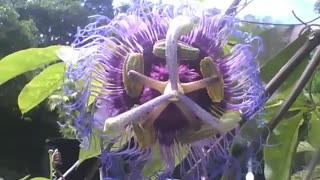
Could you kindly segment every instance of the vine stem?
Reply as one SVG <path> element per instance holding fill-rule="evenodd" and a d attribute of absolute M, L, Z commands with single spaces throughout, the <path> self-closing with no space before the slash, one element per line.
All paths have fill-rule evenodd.
<path fill-rule="evenodd" d="M 288 97 L 284 102 L 277 114 L 274 117 L 269 124 L 269 127 L 271 131 L 272 131 L 281 120 L 283 116 L 289 109 L 301 92 L 316 69 L 320 62 L 320 48 L 318 48 L 315 53 L 311 60 L 301 75 L 301 76 L 297 81 L 294 86 L 292 91 Z"/>
<path fill-rule="evenodd" d="M 311 180 L 313 171 L 318 162 L 320 158 L 320 148 L 318 148 L 316 152 L 315 152 L 311 161 L 308 165 L 307 170 L 306 168 L 306 172 L 303 176 L 302 180 Z"/>
<path fill-rule="evenodd" d="M 72 172 L 80 163 L 79 159 L 78 161 L 75 162 L 63 175 L 63 177 L 61 177 L 57 180 L 62 180 Z"/>
<path fill-rule="evenodd" d="M 320 39 L 320 31 L 315 31 L 315 32 L 311 34 L 310 38 L 307 41 L 290 59 L 271 80 L 267 85 L 266 88 L 266 92 L 267 92 L 269 96 L 272 96 L 275 91 L 279 88 L 284 81 L 294 70 L 297 66 L 302 63 L 312 51 L 319 45 Z"/>

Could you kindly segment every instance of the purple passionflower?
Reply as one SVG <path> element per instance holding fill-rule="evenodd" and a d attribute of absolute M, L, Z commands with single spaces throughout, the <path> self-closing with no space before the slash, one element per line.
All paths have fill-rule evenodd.
<path fill-rule="evenodd" d="M 119 14 L 111 20 L 101 16 L 96 16 L 96 21 L 79 31 L 73 44 L 72 55 L 64 55 L 70 59 L 66 72 L 66 83 L 65 90 L 66 94 L 76 96 L 76 101 L 72 104 L 67 106 L 66 111 L 73 119 L 73 125 L 78 131 L 79 137 L 83 139 L 93 133 L 100 135 L 104 142 L 110 146 L 101 146 L 106 149 L 101 157 L 103 163 L 110 162 L 110 157 L 120 156 L 125 158 L 128 165 L 126 172 L 127 176 L 138 177 L 155 175 L 170 176 L 179 160 L 185 159 L 189 166 L 181 166 L 181 168 L 189 171 L 191 166 L 201 160 L 201 166 L 205 166 L 207 160 L 206 154 L 210 153 L 215 156 L 223 156 L 228 154 L 226 150 L 240 125 L 240 120 L 247 120 L 261 108 L 264 102 L 264 89 L 259 77 L 258 68 L 254 61 L 257 54 L 261 47 L 258 38 L 251 38 L 247 33 L 243 33 L 236 29 L 237 20 L 229 16 L 217 14 L 210 14 L 191 4 L 175 6 L 171 5 L 151 5 L 140 2 L 123 14 Z M 157 162 L 159 168 L 146 173 L 144 171 L 149 165 L 158 149 L 161 158 Z M 110 163 L 106 167 L 110 168 L 114 163 Z M 184 156 L 185 152 L 189 152 L 189 156 Z M 196 168 L 199 174 L 204 172 Z"/>

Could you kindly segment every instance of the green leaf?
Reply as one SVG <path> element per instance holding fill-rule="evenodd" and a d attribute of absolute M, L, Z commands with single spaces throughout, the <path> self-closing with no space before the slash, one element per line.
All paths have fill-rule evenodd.
<path fill-rule="evenodd" d="M 56 90 L 62 86 L 64 74 L 64 63 L 58 63 L 48 67 L 44 70 L 37 76 L 32 79 L 22 90 L 19 95 L 18 100 L 18 104 L 20 109 L 22 113 L 26 113 L 27 112 L 36 106 L 55 91 Z"/>
<path fill-rule="evenodd" d="M 315 148 L 319 148 L 320 146 L 320 139 L 319 141 L 320 133 L 320 120 L 316 113 L 317 112 L 311 112 L 311 118 L 309 124 L 310 130 L 309 128 L 308 135 L 308 142 Z M 315 111 L 317 111 L 316 109 Z"/>
<path fill-rule="evenodd" d="M 35 177 L 30 179 L 31 180 L 51 180 L 45 177 Z"/>
<path fill-rule="evenodd" d="M 160 149 L 159 144 L 156 144 L 153 148 L 153 153 L 152 157 L 148 160 L 144 166 L 142 173 L 144 177 L 150 177 L 152 174 L 153 173 L 163 169 L 161 168 L 165 168 L 165 165 L 162 158 L 160 153 Z M 181 148 L 179 152 L 179 157 L 176 153 L 175 156 L 175 166 L 176 166 L 181 163 L 181 159 L 182 160 L 188 155 L 188 151 L 185 149 Z"/>
<path fill-rule="evenodd" d="M 150 158 L 144 166 L 142 173 L 145 176 L 143 177 L 148 177 L 152 175 L 152 173 L 156 171 L 161 169 L 161 167 L 164 167 L 164 164 L 161 158 L 160 153 L 160 148 L 158 144 L 154 146 L 153 151 L 152 157 Z"/>
<path fill-rule="evenodd" d="M 0 85 L 13 78 L 28 71 L 32 70 L 43 65 L 59 60 L 59 59 L 56 54 L 56 50 L 62 47 L 63 46 L 48 46 L 50 47 L 42 48 L 32 48 L 15 52 L 15 53 L 9 55 L 0 60 Z"/>
<path fill-rule="evenodd" d="M 89 147 L 87 150 L 85 147 L 81 147 L 80 149 L 78 158 L 79 164 L 86 160 L 97 156 L 101 154 L 100 138 L 101 137 L 95 134 L 91 134 L 91 138 Z"/>
<path fill-rule="evenodd" d="M 291 111 L 287 112 L 292 116 L 284 119 L 283 119 L 269 136 L 267 140 L 267 144 L 264 148 L 264 156 L 265 166 L 264 170 L 265 176 L 267 180 L 286 180 L 290 178 L 292 160 L 295 154 L 297 144 L 299 128 L 303 121 L 302 117 L 303 115 L 302 111 L 295 110 L 297 111 Z"/>

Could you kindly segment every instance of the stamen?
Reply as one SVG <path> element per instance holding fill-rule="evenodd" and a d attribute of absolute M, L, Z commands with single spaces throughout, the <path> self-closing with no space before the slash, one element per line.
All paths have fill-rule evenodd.
<path fill-rule="evenodd" d="M 147 115 L 146 120 L 145 122 L 144 120 L 143 126 L 145 127 L 149 127 L 153 126 L 153 125 L 155 121 L 163 111 L 169 104 L 169 102 L 168 102 L 161 104 L 155 108 Z"/>
<path fill-rule="evenodd" d="M 209 77 L 214 75 L 219 77 L 219 81 L 216 82 L 207 87 L 207 91 L 209 96 L 213 102 L 220 102 L 223 100 L 224 94 L 224 81 L 222 76 L 215 64 L 214 64 L 212 59 L 210 57 L 206 57 L 200 61 L 200 68 L 203 78 Z"/>
<path fill-rule="evenodd" d="M 189 17 L 181 16 L 177 16 L 170 22 L 166 37 L 166 44 L 165 48 L 166 58 L 166 63 L 168 68 L 169 76 L 169 80 L 171 87 L 172 90 L 177 90 L 178 88 L 179 77 L 178 76 L 178 68 L 177 49 L 178 51 L 177 45 L 178 39 L 179 39 L 181 35 L 189 33 L 192 29 L 194 24 L 190 18 Z"/>
<path fill-rule="evenodd" d="M 189 128 L 188 128 L 181 131 L 177 134 L 177 139 L 180 143 L 184 144 L 188 144 L 197 141 L 210 137 L 211 137 L 219 133 L 217 130 L 213 129 L 207 124 L 202 124 L 201 129 L 195 130 L 190 125 Z M 219 120 L 224 132 L 228 132 L 237 127 L 241 119 L 241 114 L 237 111 L 227 111 Z"/>
<path fill-rule="evenodd" d="M 180 110 L 182 112 L 188 123 L 189 127 L 196 131 L 200 129 L 201 127 L 201 121 L 199 121 L 199 120 L 195 114 L 191 111 L 190 112 L 190 108 L 188 108 L 186 104 L 182 103 L 181 101 L 177 101 L 176 103 L 175 101 L 175 104 Z"/>
<path fill-rule="evenodd" d="M 220 133 L 226 133 L 225 127 L 223 127 L 220 123 L 219 125 L 219 120 L 215 117 L 213 117 L 210 113 L 206 111 L 197 104 L 190 99 L 186 96 L 181 94 L 180 93 L 178 97 L 181 102 L 181 103 L 185 104 L 187 108 L 189 108 L 191 112 L 201 120 L 206 123 L 210 125 L 214 130 Z"/>
<path fill-rule="evenodd" d="M 131 81 L 137 83 L 142 84 L 156 90 L 162 94 L 163 93 L 165 88 L 167 84 L 167 82 L 159 81 L 144 75 L 140 73 L 133 70 L 131 70 L 128 72 L 128 76 Z"/>
<path fill-rule="evenodd" d="M 186 93 L 187 93 L 195 91 L 209 86 L 214 83 L 219 82 L 219 80 L 217 76 L 213 75 L 213 76 L 202 79 L 197 81 L 186 83 L 181 83 L 181 86 L 185 94 Z"/>
<path fill-rule="evenodd" d="M 127 57 L 123 65 L 123 74 L 122 72 L 124 87 L 127 93 L 130 97 L 138 97 L 141 93 L 143 89 L 143 85 L 142 83 L 133 81 L 128 78 L 128 72 L 131 70 L 133 70 L 140 73 L 140 74 L 144 74 L 144 62 L 143 55 L 139 53 L 130 53 Z"/>
<path fill-rule="evenodd" d="M 104 126 L 104 131 L 107 131 L 108 135 L 112 136 L 116 136 L 120 135 L 123 130 L 124 130 L 125 126 L 132 122 L 138 121 L 145 118 L 142 118 L 146 116 L 153 110 L 153 109 L 160 105 L 169 101 L 174 95 L 172 93 L 170 94 L 164 94 L 153 99 L 137 107 L 123 113 L 117 116 L 106 119 Z"/>
<path fill-rule="evenodd" d="M 187 129 L 181 130 L 177 135 L 177 139 L 180 143 L 185 144 L 189 144 L 206 138 L 211 137 L 217 134 L 218 134 L 218 132 L 211 128 L 206 127 L 206 125 L 203 125 L 201 129 L 197 131 L 194 130 L 189 128 Z"/>
<path fill-rule="evenodd" d="M 210 125 L 213 129 L 213 130 L 218 132 L 222 134 L 229 132 L 232 129 L 236 127 L 241 119 L 242 118 L 232 118 L 234 117 L 238 117 L 234 114 L 228 114 L 227 117 L 222 120 L 219 120 L 201 107 L 186 96 L 182 94 L 179 94 L 178 99 L 185 105 L 189 108 L 190 108 L 190 111 L 201 120 L 206 123 Z"/>
<path fill-rule="evenodd" d="M 177 58 L 180 60 L 194 60 L 198 59 L 200 51 L 198 48 L 193 47 L 190 45 L 181 41 L 178 41 L 177 44 Z M 158 57 L 162 58 L 166 58 L 166 41 L 162 39 L 156 42 L 153 47 L 153 54 Z"/>

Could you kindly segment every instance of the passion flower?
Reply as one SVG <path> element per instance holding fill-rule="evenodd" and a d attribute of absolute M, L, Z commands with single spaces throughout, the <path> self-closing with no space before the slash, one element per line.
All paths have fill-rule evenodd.
<path fill-rule="evenodd" d="M 254 61 L 257 52 L 261 47 L 255 43 L 258 38 L 252 38 L 236 29 L 237 19 L 224 15 L 218 15 L 208 14 L 192 4 L 175 6 L 162 4 L 151 6 L 139 1 L 134 7 L 129 9 L 126 14 L 119 14 L 110 21 L 103 17 L 99 16 L 96 21 L 78 32 L 73 47 L 72 53 L 62 57 L 73 57 L 66 69 L 66 80 L 65 90 L 66 94 L 76 94 L 76 101 L 66 106 L 66 111 L 73 119 L 73 126 L 77 129 L 79 138 L 84 139 L 93 133 L 98 133 L 106 145 L 102 145 L 103 153 L 101 160 L 110 168 L 114 164 L 110 161 L 110 157 L 121 155 L 129 166 L 125 171 L 127 177 L 141 177 L 155 153 L 159 148 L 161 160 L 164 166 L 152 170 L 160 177 L 170 177 L 177 163 L 186 157 L 189 164 L 189 168 L 181 167 L 187 170 L 206 152 L 211 150 L 213 156 L 218 156 L 226 153 L 226 149 L 234 136 L 241 120 L 246 120 L 262 107 L 264 93 L 264 89 L 259 77 L 258 68 Z M 230 50 L 231 38 L 237 40 Z M 188 156 L 181 155 L 183 150 L 189 152 Z M 205 159 L 201 165 L 206 166 Z"/>

